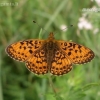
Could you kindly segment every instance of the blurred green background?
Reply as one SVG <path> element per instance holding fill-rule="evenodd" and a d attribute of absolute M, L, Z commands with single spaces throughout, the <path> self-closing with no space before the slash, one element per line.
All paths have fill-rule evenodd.
<path fill-rule="evenodd" d="M 100 29 L 99 31 L 100 23 L 100 0 L 45 0 L 0 0 L 0 100 L 100 100 Z M 11 43 L 13 43 L 20 40 L 23 40 L 33 38 L 31 39 L 39 38 L 39 34 L 42 27 L 43 30 L 40 37 L 43 39 L 47 38 L 50 32 L 54 32 L 55 34 L 55 38 L 57 39 L 69 41 L 71 40 L 78 43 L 86 46 L 90 48 L 94 51 L 95 55 L 95 58 L 89 63 L 82 65 L 73 65 L 73 70 L 67 74 L 62 76 L 52 76 L 52 80 L 54 87 L 56 91 L 56 95 L 55 97 L 55 93 L 50 85 L 47 75 L 42 76 L 38 76 L 28 71 L 24 63 L 18 62 L 10 58 L 5 52 L 5 48 Z M 35 24 L 31 21 L 35 20 L 39 25 Z M 65 31 L 63 26 L 68 27 L 66 31 Z M 74 25 L 71 28 L 70 25 Z"/>

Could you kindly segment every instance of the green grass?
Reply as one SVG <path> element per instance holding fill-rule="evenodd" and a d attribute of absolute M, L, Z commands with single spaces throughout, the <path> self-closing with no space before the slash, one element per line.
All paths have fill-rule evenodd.
<path fill-rule="evenodd" d="M 14 6 L 1 6 L 1 4 L 5 1 L 1 0 L 0 3 L 0 100 L 99 100 L 100 98 L 100 35 L 99 31 L 95 34 L 93 33 L 95 29 L 100 27 L 100 13 L 98 12 L 85 12 L 86 14 L 86 19 L 90 22 L 92 23 L 93 27 L 90 31 L 85 29 L 80 30 L 77 25 L 78 25 L 79 18 L 81 17 L 84 12 L 82 12 L 83 7 L 84 8 L 90 8 L 94 6 L 98 7 L 99 8 L 95 1 L 93 2 L 85 0 L 84 1 L 70 0 L 15 0 L 7 0 L 4 2 L 11 3 L 16 3 L 16 5 Z M 57 39 L 69 41 L 71 40 L 77 43 L 82 44 L 90 48 L 94 51 L 95 55 L 95 58 L 89 63 L 82 65 L 73 65 L 73 70 L 67 74 L 59 77 L 55 76 L 52 76 L 50 80 L 49 80 L 47 75 L 43 76 L 38 76 L 28 71 L 24 64 L 25 63 L 18 62 L 10 58 L 5 52 L 5 48 L 10 44 L 20 40 L 31 39 L 29 38 L 36 39 L 34 38 L 46 39 L 48 36 L 50 32 L 54 32 L 56 40 Z M 61 31 L 60 26 L 64 24 L 68 26 L 68 30 L 65 32 Z M 39 25 L 32 23 L 34 19 Z M 69 27 L 72 23 L 74 27 Z M 50 83 L 52 78 L 52 85 L 50 85 Z"/>

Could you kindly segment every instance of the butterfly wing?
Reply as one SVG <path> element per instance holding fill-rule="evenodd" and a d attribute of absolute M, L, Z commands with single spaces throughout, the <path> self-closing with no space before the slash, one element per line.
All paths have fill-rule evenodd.
<path fill-rule="evenodd" d="M 55 51 L 54 56 L 52 61 L 52 65 L 50 71 L 53 75 L 62 75 L 68 73 L 70 70 L 71 72 L 72 66 L 72 62 L 71 64 L 70 58 L 69 60 L 65 53 L 58 49 L 58 50 Z"/>
<path fill-rule="evenodd" d="M 73 42 L 59 41 L 57 42 L 59 46 L 62 50 L 63 51 L 65 52 L 67 56 L 73 64 L 81 64 L 89 62 L 94 58 L 94 52 L 90 49 L 84 46 L 77 44 Z"/>
<path fill-rule="evenodd" d="M 38 50 L 41 46 L 44 41 L 45 40 L 37 40 L 33 39 L 33 41 L 31 38 L 30 40 L 26 40 L 17 42 L 8 46 L 6 49 L 7 54 L 12 58 L 16 60 L 24 62 L 25 61 L 34 53 L 34 51 Z"/>
<path fill-rule="evenodd" d="M 42 49 L 41 49 L 37 51 L 32 55 L 31 56 L 28 60 L 27 58 L 26 65 L 29 70 L 29 71 L 34 72 L 34 73 L 39 75 L 40 74 L 46 74 L 48 71 L 47 63 L 46 52 Z"/>

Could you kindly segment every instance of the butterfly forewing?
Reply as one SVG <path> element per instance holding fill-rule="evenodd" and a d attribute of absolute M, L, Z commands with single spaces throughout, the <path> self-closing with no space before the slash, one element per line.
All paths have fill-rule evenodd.
<path fill-rule="evenodd" d="M 81 64 L 89 62 L 94 58 L 94 52 L 90 49 L 84 46 L 77 44 L 73 42 L 59 41 L 58 40 L 58 44 L 61 49 L 65 52 L 67 56 L 71 61 L 73 64 Z"/>
<path fill-rule="evenodd" d="M 6 48 L 6 52 L 7 52 L 9 56 L 16 60 L 20 61 L 24 61 L 23 62 L 27 60 L 34 52 L 35 51 L 39 49 L 44 41 L 44 40 L 39 41 L 41 40 L 39 40 L 32 39 L 28 40 L 20 41 L 10 45 Z"/>

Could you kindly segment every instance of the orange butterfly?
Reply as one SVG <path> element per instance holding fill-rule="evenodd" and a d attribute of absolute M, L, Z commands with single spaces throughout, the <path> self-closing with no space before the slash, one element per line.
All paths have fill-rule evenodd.
<path fill-rule="evenodd" d="M 51 32 L 49 35 L 48 39 L 44 40 L 35 39 L 31 39 L 17 42 L 10 45 L 6 48 L 6 52 L 7 52 L 9 56 L 16 60 L 20 61 L 25 62 L 27 67 L 30 71 L 35 73 L 39 75 L 40 74 L 45 74 L 49 72 L 53 74 L 54 75 L 62 75 L 68 73 L 72 68 L 72 64 L 82 64 L 86 63 L 90 61 L 94 58 L 94 52 L 88 48 L 84 46 L 77 44 L 78 43 L 63 41 L 55 40 L 53 33 Z"/>

